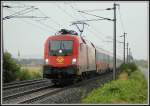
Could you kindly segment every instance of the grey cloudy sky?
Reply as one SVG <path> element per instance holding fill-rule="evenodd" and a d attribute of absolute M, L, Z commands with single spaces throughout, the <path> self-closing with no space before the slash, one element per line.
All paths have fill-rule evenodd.
<path fill-rule="evenodd" d="M 13 13 L 27 8 L 26 6 L 34 6 L 38 8 L 38 9 L 23 15 L 30 16 L 35 16 L 42 17 L 46 16 L 51 17 L 45 20 L 21 18 L 13 18 L 2 21 L 4 22 L 4 49 L 10 52 L 16 58 L 19 50 L 22 58 L 43 58 L 44 48 L 44 43 L 47 37 L 53 35 L 62 28 L 72 29 L 78 31 L 75 26 L 70 26 L 72 21 L 82 20 L 89 19 L 97 19 L 97 17 L 91 16 L 81 13 L 77 12 L 77 10 L 86 10 L 101 9 L 101 10 L 87 13 L 95 14 L 99 16 L 105 17 L 113 19 L 113 10 L 103 10 L 104 9 L 113 7 L 113 2 L 97 2 L 99 1 L 93 2 L 64 2 L 66 1 L 60 2 L 32 2 L 22 2 L 13 1 L 9 2 L 4 2 L 4 5 L 8 5 L 14 8 L 3 8 L 3 17 L 13 14 Z M 128 33 L 127 36 L 127 40 L 129 43 L 133 57 L 137 59 L 148 59 L 148 47 L 149 39 L 148 41 L 149 36 L 148 31 L 148 2 L 131 2 L 115 2 L 121 5 L 119 10 L 117 6 L 117 40 L 123 41 L 123 38 L 119 37 L 124 31 Z M 113 22 L 105 20 L 100 21 L 87 22 L 90 26 L 86 26 L 83 34 L 85 38 L 91 40 L 94 44 L 99 46 L 113 53 L 113 47 L 112 43 L 104 42 L 112 40 L 113 36 Z M 123 55 L 123 44 L 117 43 L 117 54 L 121 59 Z M 120 23 L 122 19 L 123 24 Z"/>

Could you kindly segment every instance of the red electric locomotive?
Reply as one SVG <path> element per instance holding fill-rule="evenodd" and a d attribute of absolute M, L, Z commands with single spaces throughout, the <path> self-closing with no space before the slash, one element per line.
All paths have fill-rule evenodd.
<path fill-rule="evenodd" d="M 62 31 L 61 34 L 53 36 L 51 36 L 46 40 L 44 48 L 44 58 L 45 62 L 44 66 L 43 77 L 46 78 L 52 79 L 52 83 L 53 81 L 56 85 L 57 82 L 61 83 L 68 82 L 68 78 L 70 81 L 77 77 L 79 78 L 82 74 L 84 76 L 87 71 L 91 71 L 96 70 L 95 55 L 95 48 L 93 44 L 84 40 L 83 38 L 77 35 L 77 33 L 76 32 L 74 36 L 73 33 L 64 33 L 64 31 Z"/>

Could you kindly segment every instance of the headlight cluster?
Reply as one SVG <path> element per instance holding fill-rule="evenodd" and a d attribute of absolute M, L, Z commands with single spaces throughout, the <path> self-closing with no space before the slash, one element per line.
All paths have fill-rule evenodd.
<path fill-rule="evenodd" d="M 49 60 L 47 59 L 45 59 L 45 64 L 48 64 L 49 62 Z"/>
<path fill-rule="evenodd" d="M 77 61 L 76 58 L 73 58 L 72 60 L 72 64 L 76 64 Z"/>

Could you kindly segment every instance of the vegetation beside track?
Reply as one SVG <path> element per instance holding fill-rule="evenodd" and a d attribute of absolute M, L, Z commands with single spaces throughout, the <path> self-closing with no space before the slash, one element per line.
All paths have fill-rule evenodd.
<path fill-rule="evenodd" d="M 23 67 L 21 70 L 19 75 L 18 76 L 20 81 L 23 80 L 29 80 L 42 78 L 42 68 L 40 67 Z"/>
<path fill-rule="evenodd" d="M 9 52 L 5 52 L 3 56 L 3 83 L 7 83 L 12 82 L 18 80 L 16 81 L 26 80 L 37 79 L 42 78 L 42 68 L 40 67 L 25 67 L 21 68 L 23 67 L 19 64 L 18 64 L 16 60 L 12 58 L 11 54 Z"/>
<path fill-rule="evenodd" d="M 144 103 L 145 105 L 148 101 L 147 102 L 148 94 L 148 90 L 147 82 L 143 75 L 134 63 L 129 63 L 131 64 L 122 64 L 120 68 L 121 72 L 117 78 L 117 80 L 111 82 L 106 84 L 102 87 L 92 91 L 93 92 L 89 93 L 87 97 L 82 100 L 82 103 L 102 104 L 136 104 L 134 103 L 139 104 Z"/>

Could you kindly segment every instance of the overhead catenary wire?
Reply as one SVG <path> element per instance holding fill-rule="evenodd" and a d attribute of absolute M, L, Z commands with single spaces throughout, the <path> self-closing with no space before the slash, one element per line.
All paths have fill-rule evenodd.
<path fill-rule="evenodd" d="M 81 10 L 85 12 L 89 12 L 100 11 L 104 11 L 112 9 L 113 8 L 108 8 L 106 9 L 99 9 L 87 10 Z"/>
<path fill-rule="evenodd" d="M 92 31 L 93 32 L 97 33 L 97 35 L 99 35 L 99 33 L 101 33 L 102 35 L 106 35 L 105 34 L 99 31 L 98 31 L 90 24 L 90 26 L 91 26 L 93 27 L 90 27 L 95 31 Z M 79 10 L 75 8 L 70 4 L 70 7 L 75 11 L 79 11 Z M 80 14 L 83 18 L 87 19 L 84 15 L 78 12 L 76 13 Z M 91 30 L 92 29 L 89 29 L 90 31 L 91 32 Z M 98 34 L 97 32 L 99 32 Z M 101 39 L 102 41 L 102 38 Z"/>
<path fill-rule="evenodd" d="M 50 17 L 51 20 L 61 28 L 62 27 L 63 28 L 65 27 Z M 39 12 L 45 16 L 48 16 L 46 14 L 39 9 Z"/>
<path fill-rule="evenodd" d="M 121 25 L 123 32 L 125 32 L 124 23 L 123 25 L 122 15 L 120 11 L 120 6 L 118 9 L 120 19 Z"/>
<path fill-rule="evenodd" d="M 109 36 L 108 35 L 103 33 L 103 32 L 95 30 L 95 27 L 94 29 L 93 25 L 90 24 L 90 27 L 91 25 L 93 29 L 97 32 L 101 33 L 103 35 Z M 79 12 L 77 13 L 80 14 L 83 18 L 88 20 L 84 15 Z M 77 11 L 78 11 L 80 10 L 76 9 L 72 6 L 73 9 Z M 102 19 L 95 19 L 97 21 Z M 75 2 L 74 5 L 76 5 Z"/>
<path fill-rule="evenodd" d="M 68 16 L 72 19 L 75 20 L 77 20 L 76 17 L 74 17 L 64 9 L 58 5 L 55 5 Z M 76 25 L 78 24 L 80 23 L 72 23 L 73 26 L 73 24 L 77 26 L 78 30 L 80 31 L 83 31 L 79 33 L 82 33 L 84 31 L 80 30 L 78 26 Z M 83 25 L 83 29 L 84 28 L 84 24 L 86 24 L 85 22 Z M 82 23 L 81 22 L 81 24 L 82 24 Z"/>
<path fill-rule="evenodd" d="M 74 19 L 75 21 L 76 19 L 64 9 L 59 5 L 56 5 L 58 8 L 70 17 Z"/>
<path fill-rule="evenodd" d="M 53 19 L 44 14 L 46 14 L 41 11 L 39 8 L 35 8 L 35 6 L 27 6 L 30 7 L 29 9 L 31 10 L 27 12 L 28 11 L 24 12 L 22 9 L 21 11 L 18 12 L 15 12 L 15 14 L 14 15 L 21 12 L 24 12 L 25 12 L 18 15 L 22 15 L 22 14 L 28 13 L 28 12 L 32 12 L 32 16 L 14 16 L 14 18 L 31 18 L 31 19 L 33 18 L 36 19 L 37 18 L 38 19 L 39 18 L 40 20 L 32 20 L 32 21 L 36 21 L 37 22 L 38 21 L 38 23 L 46 27 L 50 27 L 50 29 L 52 29 L 55 30 L 55 33 L 57 30 L 51 26 L 46 23 L 42 22 L 42 20 L 45 20 L 50 18 L 52 20 L 52 22 L 54 22 L 55 24 L 59 25 L 59 27 L 61 27 L 61 25 L 57 22 L 53 20 Z M 39 12 L 41 16 L 45 16 L 45 17 L 36 17 L 36 16 L 33 16 L 33 9 L 36 9 L 37 11 L 36 13 Z M 27 10 L 28 8 L 23 10 Z M 31 8 L 31 9 L 30 8 Z M 35 12 L 34 13 L 35 13 Z"/>
<path fill-rule="evenodd" d="M 82 11 L 77 11 L 88 15 L 89 15 L 97 17 L 101 19 L 112 21 L 114 20 L 112 19 L 106 18 L 99 16 L 98 16 L 94 14 L 90 14 L 86 12 Z"/>
<path fill-rule="evenodd" d="M 17 3 L 17 2 L 14 3 L 14 2 L 11 3 L 9 2 L 9 5 L 11 5 L 12 8 L 25 8 L 25 7 L 34 7 L 31 5 L 28 4 L 28 5 L 22 3 Z M 18 4 L 18 5 L 14 5 L 14 4 Z M 8 6 L 7 4 L 6 6 Z M 8 4 L 8 3 L 7 3 Z M 5 6 L 5 5 L 4 5 Z"/>
<path fill-rule="evenodd" d="M 35 24 L 29 22 L 25 20 L 20 20 L 29 24 L 33 25 L 39 28 L 39 29 L 41 29 L 41 30 L 43 29 L 46 30 L 47 32 L 51 32 L 51 30 L 49 30 L 50 28 L 45 28 L 45 29 L 42 27 Z M 11 12 L 15 12 L 15 11 L 13 11 L 12 9 L 8 9 L 9 11 L 11 11 Z M 33 20 L 32 20 L 33 21 Z M 42 29 L 41 28 L 42 28 Z"/>
<path fill-rule="evenodd" d="M 14 16 L 17 16 L 25 14 L 30 12 L 34 10 L 32 9 L 38 9 L 33 7 L 35 6 L 33 6 L 28 8 L 27 8 L 20 11 L 18 11 L 8 16 L 4 17 L 4 20 L 6 18 L 10 18 Z"/>

